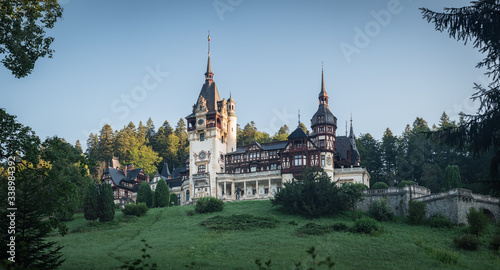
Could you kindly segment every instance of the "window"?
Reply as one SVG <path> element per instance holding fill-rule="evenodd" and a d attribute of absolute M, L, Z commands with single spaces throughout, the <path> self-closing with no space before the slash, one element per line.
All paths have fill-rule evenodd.
<path fill-rule="evenodd" d="M 204 165 L 199 165 L 198 168 L 198 173 L 204 173 L 206 169 L 206 166 Z"/>
<path fill-rule="evenodd" d="M 253 189 L 252 192 L 253 195 L 257 194 L 256 193 L 256 189 Z"/>
<path fill-rule="evenodd" d="M 204 141 L 205 139 L 204 133 L 200 133 L 200 141 Z"/>
<path fill-rule="evenodd" d="M 321 158 L 321 165 L 322 167 L 325 166 L 325 155 L 322 155 Z"/>
<path fill-rule="evenodd" d="M 277 192 L 280 192 L 281 188 L 282 187 L 277 187 Z"/>
<path fill-rule="evenodd" d="M 240 168 L 238 167 L 239 168 L 235 168 L 234 172 L 236 173 L 240 173 Z"/>
<path fill-rule="evenodd" d="M 251 168 L 251 172 L 256 172 L 256 166 L 252 166 Z"/>
<path fill-rule="evenodd" d="M 332 127 L 328 127 L 328 132 L 332 132 Z"/>
<path fill-rule="evenodd" d="M 224 155 L 222 154 L 221 153 L 220 158 L 223 162 L 224 158 Z"/>
<path fill-rule="evenodd" d="M 275 164 L 271 164 L 270 166 L 270 170 L 276 170 L 277 169 L 277 165 Z"/>
<path fill-rule="evenodd" d="M 320 140 L 319 142 L 319 146 L 322 148 L 325 147 L 325 141 L 324 140 Z"/>
<path fill-rule="evenodd" d="M 186 192 L 186 201 L 189 201 L 190 197 L 190 192 L 188 189 Z"/>
<path fill-rule="evenodd" d="M 295 155 L 294 158 L 294 166 L 303 166 L 302 157 L 302 155 Z"/>
<path fill-rule="evenodd" d="M 224 143 L 224 136 L 221 136 L 221 143 Z"/>
<path fill-rule="evenodd" d="M 224 169 L 225 168 L 221 167 L 220 168 L 221 173 L 224 173 Z"/>
<path fill-rule="evenodd" d="M 269 192 L 269 188 L 265 188 L 264 191 L 265 194 L 268 194 Z"/>
<path fill-rule="evenodd" d="M 324 127 L 320 126 L 322 127 L 319 127 L 319 132 L 324 132 Z"/>

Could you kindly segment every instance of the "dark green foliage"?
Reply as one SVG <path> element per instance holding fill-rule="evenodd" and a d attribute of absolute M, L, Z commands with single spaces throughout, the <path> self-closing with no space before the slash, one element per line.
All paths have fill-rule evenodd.
<path fill-rule="evenodd" d="M 221 200 L 217 198 L 213 197 L 203 197 L 196 201 L 195 209 L 197 213 L 207 213 L 218 212 L 222 211 L 224 206 L 224 202 Z"/>
<path fill-rule="evenodd" d="M 149 209 L 145 203 L 141 203 L 137 204 L 127 204 L 122 211 L 124 215 L 133 215 L 139 217 L 140 217 L 145 215 Z"/>
<path fill-rule="evenodd" d="M 242 214 L 240 215 L 222 216 L 218 215 L 204 220 L 201 225 L 205 226 L 210 229 L 217 230 L 251 230 L 257 228 L 275 228 L 277 223 L 280 221 L 273 217 L 257 217 L 252 215 L 246 214 Z"/>
<path fill-rule="evenodd" d="M 305 168 L 303 172 L 301 181 L 294 179 L 288 183 L 284 183 L 284 187 L 271 201 L 273 206 L 279 206 L 280 210 L 286 213 L 302 215 L 307 217 L 314 218 L 336 214 L 343 210 L 347 209 L 347 204 L 344 198 L 343 194 L 337 186 L 323 170 L 318 171 L 314 168 Z"/>
<path fill-rule="evenodd" d="M 151 208 L 153 204 L 153 200 L 152 193 L 149 183 L 145 182 L 142 182 L 138 190 L 137 195 L 137 203 L 142 203 L 140 202 L 146 203 L 147 206 Z"/>
<path fill-rule="evenodd" d="M 371 189 L 387 189 L 390 187 L 384 182 L 378 182 L 374 183 Z"/>
<path fill-rule="evenodd" d="M 314 223 L 308 223 L 301 227 L 300 227 L 296 230 L 296 234 L 299 236 L 306 235 L 322 235 L 330 233 L 334 231 L 341 232 L 345 232 L 349 230 L 349 228 L 346 224 L 341 222 L 331 224 L 327 225 L 321 225 Z"/>
<path fill-rule="evenodd" d="M 23 269 L 54 269 L 60 266 L 64 262 L 63 255 L 61 251 L 62 247 L 58 246 L 56 242 L 46 240 L 54 225 L 58 223 L 56 218 L 48 218 L 41 207 L 47 202 L 39 200 L 42 198 L 47 199 L 47 197 L 42 197 L 43 193 L 40 189 L 42 183 L 38 178 L 42 175 L 37 175 L 35 170 L 27 169 L 21 172 L 16 170 L 16 195 L 17 211 L 15 211 L 15 231 L 11 236 L 15 236 L 15 266 L 19 266 Z M 8 215 L 13 212 L 9 211 L 5 212 L 4 207 L 1 212 L 1 220 L 3 232 L 7 232 L 7 227 L 10 221 Z M 4 259 L 9 255 L 5 249 L 6 245 L 9 243 L 7 234 L 2 234 L 2 238 L 1 242 L 3 245 L 1 258 Z M 0 181 L 1 184 L 6 182 Z"/>
<path fill-rule="evenodd" d="M 450 219 L 441 215 L 435 215 L 426 220 L 426 224 L 431 227 L 436 228 L 449 228 L 453 227 L 453 225 L 450 220 Z"/>
<path fill-rule="evenodd" d="M 154 199 L 156 203 L 155 206 L 158 207 L 162 207 L 169 206 L 169 198 L 170 200 L 169 190 L 167 185 L 164 179 L 160 179 L 155 190 L 155 194 Z"/>
<path fill-rule="evenodd" d="M 468 228 L 470 233 L 477 236 L 484 234 L 489 224 L 489 220 L 487 216 L 484 214 L 483 210 L 478 211 L 474 208 L 470 207 L 469 212 L 466 217 L 468 222 Z"/>
<path fill-rule="evenodd" d="M 356 220 L 354 226 L 352 227 L 352 231 L 356 233 L 361 233 L 370 234 L 374 235 L 380 233 L 382 230 L 382 228 L 375 219 L 367 217 L 363 217 Z"/>
<path fill-rule="evenodd" d="M 271 265 L 272 265 L 271 259 L 270 259 L 262 264 L 263 263 L 259 260 L 261 259 L 257 259 L 256 258 L 255 263 L 259 269 L 260 270 L 269 270 L 271 269 Z"/>
<path fill-rule="evenodd" d="M 364 199 L 364 195 L 363 190 L 368 188 L 364 185 L 359 183 L 351 183 L 347 184 L 344 184 L 341 188 L 341 190 L 343 194 L 344 200 L 347 203 L 349 210 L 350 208 L 353 214 L 353 220 L 355 217 L 355 210 L 356 204 Z"/>
<path fill-rule="evenodd" d="M 94 183 L 90 183 L 87 189 L 87 191 L 84 200 L 84 218 L 87 220 L 91 221 L 95 221 L 99 216 L 98 217 L 99 205 L 99 191 L 95 184 Z"/>
<path fill-rule="evenodd" d="M 47 56 L 52 59 L 53 51 L 50 47 L 55 38 L 46 35 L 46 29 L 52 29 L 58 18 L 61 18 L 63 9 L 56 0 L 45 0 L 43 1 L 35 1 L 28 4 L 22 1 L 2 1 L 0 12 L 0 24 L 2 29 L 2 33 L 0 37 L 0 54 L 3 58 L 1 61 L 6 68 L 9 69 L 16 78 L 21 78 L 26 76 L 32 72 L 38 58 Z"/>
<path fill-rule="evenodd" d="M 477 236 L 473 235 L 464 235 L 466 236 L 459 237 L 455 237 L 453 241 L 456 247 L 461 249 L 473 251 L 478 249 L 480 242 L 479 238 Z"/>
<path fill-rule="evenodd" d="M 158 269 L 157 263 L 147 263 L 146 259 L 151 259 L 151 257 L 148 252 L 148 249 L 152 249 L 152 247 L 151 246 L 147 244 L 145 238 L 140 241 L 144 243 L 144 248 L 141 249 L 142 254 L 141 257 L 135 260 L 124 263 L 120 268 L 121 269 L 134 270 L 154 269 Z"/>
<path fill-rule="evenodd" d="M 424 202 L 414 201 L 410 201 L 409 204 L 409 213 L 408 220 L 410 224 L 415 225 L 420 225 L 424 224 L 425 220 L 426 211 L 425 210 L 425 204 Z"/>
<path fill-rule="evenodd" d="M 169 205 L 172 206 L 178 206 L 178 199 L 177 194 L 171 193 L 170 196 L 170 201 Z"/>
<path fill-rule="evenodd" d="M 390 207 L 388 206 L 385 198 L 381 198 L 383 199 L 375 201 L 373 203 L 369 205 L 368 213 L 370 217 L 374 218 L 378 221 L 389 221 L 393 219 L 394 218 L 394 214 Z"/>
<path fill-rule="evenodd" d="M 447 190 L 455 188 L 460 188 L 462 187 L 462 183 L 459 168 L 457 165 L 448 165 L 445 170 L 445 185 L 444 190 Z"/>
<path fill-rule="evenodd" d="M 403 181 L 402 181 L 396 186 L 399 188 L 407 186 L 417 185 L 416 184 L 414 181 L 405 180 Z"/>
<path fill-rule="evenodd" d="M 475 91 L 471 99 L 479 102 L 479 106 L 475 115 L 462 114 L 463 119 L 458 127 L 441 130 L 431 134 L 434 139 L 456 147 L 460 150 L 464 150 L 477 156 L 484 153 L 491 153 L 490 168 L 490 183 L 497 193 L 500 192 L 500 141 L 499 137 L 500 131 L 500 87 L 500 53 L 500 45 L 498 38 L 500 31 L 498 24 L 498 13 L 500 9 L 500 4 L 494 0 L 471 1 L 472 5 L 458 8 L 448 8 L 443 12 L 435 12 L 425 8 L 421 8 L 424 19 L 435 25 L 435 29 L 439 31 L 447 31 L 449 36 L 465 43 L 469 41 L 485 56 L 475 67 L 487 69 L 485 75 L 493 80 L 486 87 L 475 83 L 473 87 Z"/>
<path fill-rule="evenodd" d="M 192 216 L 196 213 L 195 212 L 194 210 L 189 210 L 187 211 L 186 212 L 187 216 Z"/>
<path fill-rule="evenodd" d="M 114 197 L 112 188 L 110 184 L 105 184 L 105 183 L 101 185 L 99 195 L 99 210 L 98 214 L 100 223 L 101 222 L 112 221 L 114 218 L 115 212 Z"/>
<path fill-rule="evenodd" d="M 490 248 L 496 251 L 499 251 L 500 247 L 500 235 L 494 235 L 489 244 Z"/>
<path fill-rule="evenodd" d="M 153 190 L 151 190 L 151 196 L 153 199 L 152 198 L 152 203 L 151 208 L 155 208 L 157 207 L 156 196 L 156 192 Z"/>

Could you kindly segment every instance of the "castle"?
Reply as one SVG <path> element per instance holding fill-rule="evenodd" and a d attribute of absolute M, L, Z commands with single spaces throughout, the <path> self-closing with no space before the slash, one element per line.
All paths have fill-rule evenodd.
<path fill-rule="evenodd" d="M 360 156 L 356 146 L 352 123 L 349 136 L 336 136 L 337 119 L 330 110 L 328 102 L 329 97 L 326 91 L 323 70 L 321 77 L 321 87 L 318 98 L 319 102 L 318 108 L 311 120 L 311 134 L 307 134 L 299 127 L 292 132 L 285 141 L 260 144 L 256 142 L 245 146 L 237 146 L 237 120 L 235 100 L 230 96 L 228 100 L 220 98 L 212 70 L 209 49 L 205 81 L 191 113 L 186 117 L 189 140 L 189 155 L 182 168 L 175 169 L 173 174 L 162 172 L 172 193 L 177 194 L 181 205 L 194 203 L 197 199 L 207 196 L 217 197 L 227 201 L 238 200 L 248 200 L 272 198 L 276 192 L 279 192 L 285 182 L 299 178 L 304 167 L 321 167 L 337 184 L 352 183 L 361 183 L 368 186 L 370 177 L 366 169 L 360 166 Z"/>

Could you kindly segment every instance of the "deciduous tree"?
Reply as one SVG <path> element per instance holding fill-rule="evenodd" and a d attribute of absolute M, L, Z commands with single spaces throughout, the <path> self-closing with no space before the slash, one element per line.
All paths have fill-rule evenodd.
<path fill-rule="evenodd" d="M 47 36 L 45 30 L 53 28 L 58 18 L 61 18 L 63 9 L 56 0 L 26 1 L 13 0 L 11 1 L 0 1 L 0 54 L 4 57 L 1 61 L 6 68 L 12 71 L 12 74 L 17 78 L 25 77 L 33 71 L 35 63 L 40 57 L 52 57 L 54 51 L 49 47 L 55 38 Z"/>

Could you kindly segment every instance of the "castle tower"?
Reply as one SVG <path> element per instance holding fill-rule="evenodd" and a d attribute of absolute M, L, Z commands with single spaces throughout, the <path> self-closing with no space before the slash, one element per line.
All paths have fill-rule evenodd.
<path fill-rule="evenodd" d="M 236 150 L 236 125 L 235 102 L 231 97 L 228 102 L 224 99 L 221 101 L 216 84 L 213 79 L 214 75 L 211 68 L 210 49 L 208 49 L 208 56 L 207 69 L 205 75 L 205 80 L 197 100 L 193 107 L 192 113 L 186 117 L 188 125 L 189 149 L 189 184 L 182 184 L 183 194 L 183 204 L 190 203 L 201 197 L 217 195 L 216 174 L 224 172 L 225 160 L 224 162 L 225 154 L 232 149 Z M 208 41 L 210 45 L 210 36 L 208 36 Z"/>
<path fill-rule="evenodd" d="M 311 119 L 312 137 L 315 144 L 321 149 L 320 166 L 327 172 L 329 176 L 333 177 L 335 145 L 337 124 L 337 119 L 329 109 L 328 96 L 325 87 L 323 68 L 322 67 L 321 84 L 321 89 L 318 97 L 319 103 L 318 109 Z"/>

